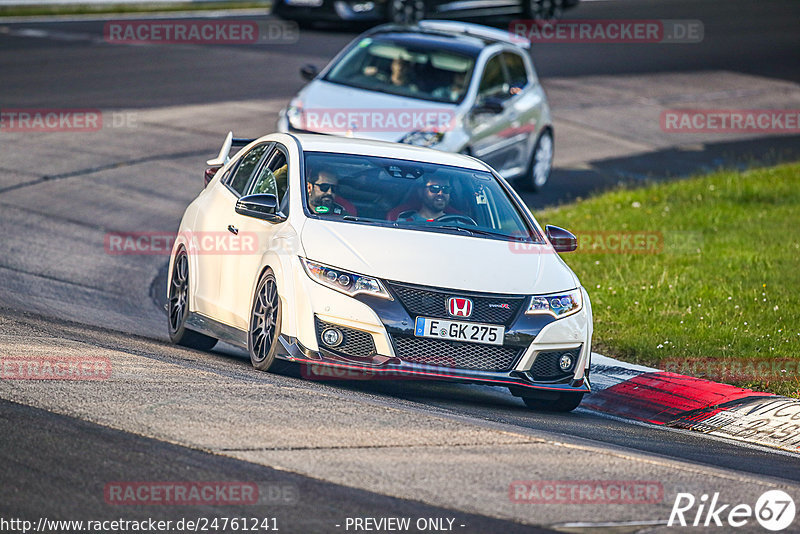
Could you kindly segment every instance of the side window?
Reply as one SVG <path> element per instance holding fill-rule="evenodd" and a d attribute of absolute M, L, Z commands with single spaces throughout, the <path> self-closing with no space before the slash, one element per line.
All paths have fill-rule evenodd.
<path fill-rule="evenodd" d="M 509 83 L 512 88 L 524 88 L 528 83 L 528 75 L 523 58 L 519 54 L 511 52 L 504 52 L 502 55 L 506 65 L 509 77 Z"/>
<path fill-rule="evenodd" d="M 229 187 L 235 191 L 239 196 L 243 195 L 250 178 L 267 149 L 270 144 L 263 144 L 255 147 L 241 157 L 237 167 L 227 183 Z"/>
<path fill-rule="evenodd" d="M 288 163 L 286 154 L 284 150 L 276 147 L 267 159 L 268 161 L 257 174 L 249 193 L 252 194 L 272 194 L 277 196 L 281 212 L 287 213 L 288 207 Z"/>
<path fill-rule="evenodd" d="M 494 56 L 486 63 L 479 87 L 479 101 L 490 97 L 497 97 L 504 98 L 509 96 L 509 88 L 503 68 L 501 57 L 499 54 Z"/>

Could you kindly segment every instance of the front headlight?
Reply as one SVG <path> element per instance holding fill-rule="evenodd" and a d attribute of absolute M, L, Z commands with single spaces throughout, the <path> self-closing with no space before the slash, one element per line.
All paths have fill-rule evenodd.
<path fill-rule="evenodd" d="M 302 102 L 298 99 L 293 99 L 290 103 L 286 111 L 286 116 L 289 123 L 294 129 L 303 130 L 304 128 L 302 115 L 303 113 Z"/>
<path fill-rule="evenodd" d="M 533 296 L 526 313 L 530 315 L 539 314 L 549 314 L 557 318 L 561 318 L 578 312 L 582 307 L 582 293 L 580 288 L 571 291 L 557 294 L 537 296 Z"/>
<path fill-rule="evenodd" d="M 323 285 L 351 296 L 363 293 L 392 300 L 392 298 L 381 282 L 376 278 L 353 273 L 340 269 L 311 261 L 301 257 L 301 261 L 309 277 L 315 281 Z"/>
<path fill-rule="evenodd" d="M 400 141 L 401 143 L 414 145 L 417 146 L 430 147 L 440 143 L 444 136 L 444 132 L 428 131 L 415 131 L 404 136 Z"/>

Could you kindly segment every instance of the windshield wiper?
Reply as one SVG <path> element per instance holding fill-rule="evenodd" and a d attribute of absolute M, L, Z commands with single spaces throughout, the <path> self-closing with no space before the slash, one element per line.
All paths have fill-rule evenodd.
<path fill-rule="evenodd" d="M 389 221 L 382 219 L 368 218 L 349 215 L 342 216 L 342 220 L 356 222 L 366 222 L 379 223 L 382 225 L 389 225 L 394 227 L 398 227 L 397 222 Z"/>
<path fill-rule="evenodd" d="M 504 240 L 514 240 L 513 236 L 506 234 L 481 229 L 477 227 L 465 227 L 453 225 L 436 225 L 435 228 L 442 228 L 453 229 L 465 232 L 467 232 L 471 235 L 479 235 L 500 238 Z"/>
<path fill-rule="evenodd" d="M 454 230 L 467 233 L 470 235 L 474 235 L 476 233 L 481 233 L 479 232 L 475 232 L 473 229 L 455 225 L 431 225 L 430 228 L 440 228 L 445 229 Z"/>

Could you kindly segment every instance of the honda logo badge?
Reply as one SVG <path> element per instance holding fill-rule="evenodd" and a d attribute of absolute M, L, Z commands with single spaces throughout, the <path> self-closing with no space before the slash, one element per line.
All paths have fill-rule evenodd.
<path fill-rule="evenodd" d="M 450 315 L 456 317 L 469 317 L 472 312 L 472 307 L 473 303 L 470 299 L 464 298 L 450 297 L 447 301 L 448 310 Z"/>

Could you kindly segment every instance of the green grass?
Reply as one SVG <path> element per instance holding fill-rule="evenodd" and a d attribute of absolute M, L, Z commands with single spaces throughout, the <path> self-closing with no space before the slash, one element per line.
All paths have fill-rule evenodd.
<path fill-rule="evenodd" d="M 0 6 L 0 18 L 6 17 L 34 16 L 104 14 L 139 13 L 189 11 L 250 9 L 255 8 L 263 8 L 266 12 L 272 4 L 271 0 L 261 1 L 228 1 L 193 3 L 160 3 L 156 1 L 152 3 L 132 4 L 115 4 L 111 1 L 104 4 L 79 4 Z"/>
<path fill-rule="evenodd" d="M 728 171 L 691 179 L 651 185 L 638 189 L 621 189 L 573 204 L 536 213 L 540 223 L 563 226 L 579 236 L 579 251 L 562 255 L 588 290 L 594 311 L 594 342 L 596 351 L 628 361 L 800 398 L 800 186 L 800 163 L 744 172 Z M 598 241 L 596 232 L 620 233 L 647 232 L 664 240 L 649 253 L 597 253 L 585 246 L 587 239 Z M 775 367 L 763 372 L 726 373 L 721 370 L 763 362 Z"/>

